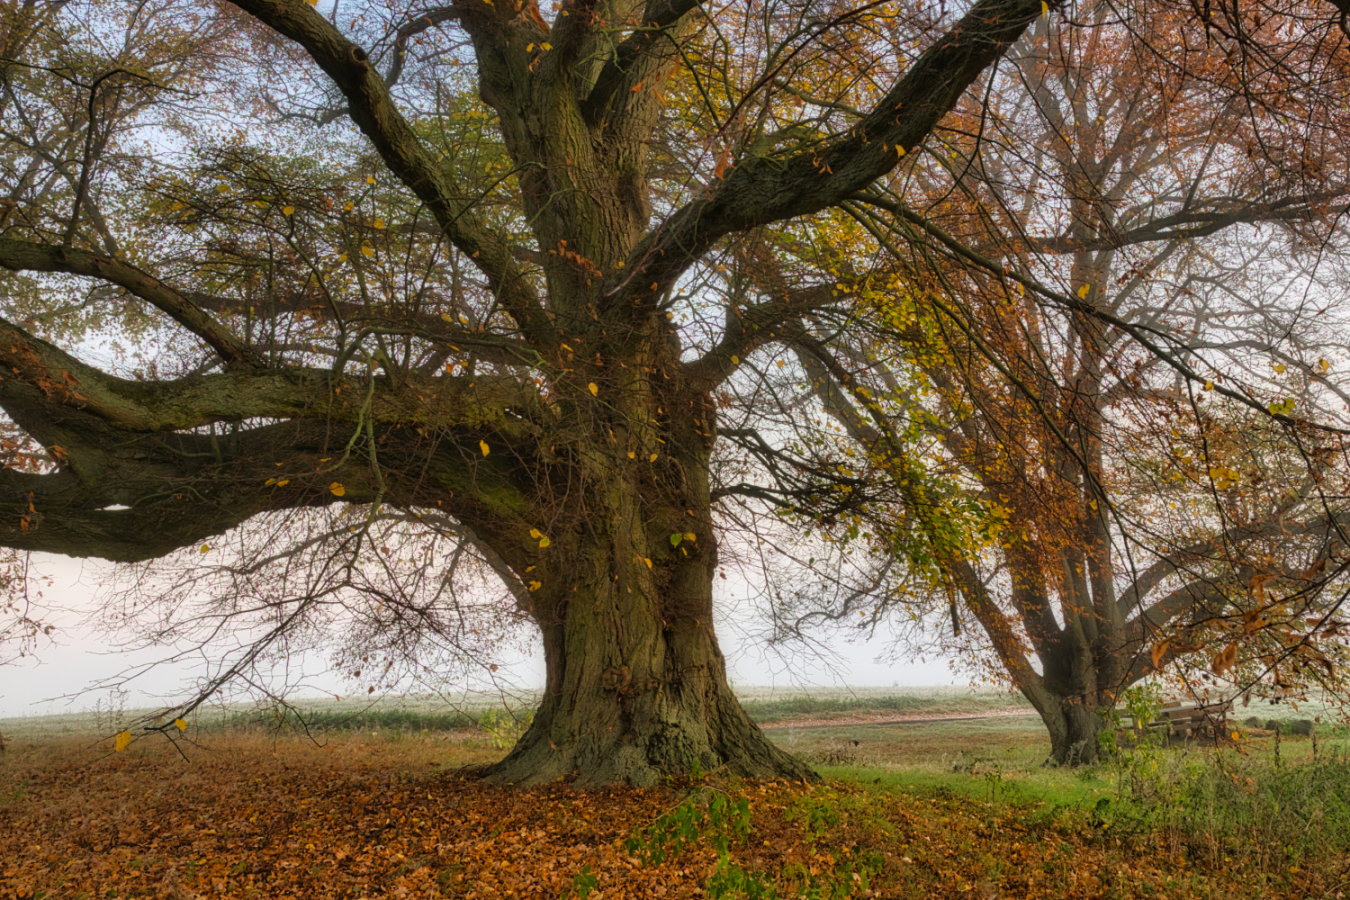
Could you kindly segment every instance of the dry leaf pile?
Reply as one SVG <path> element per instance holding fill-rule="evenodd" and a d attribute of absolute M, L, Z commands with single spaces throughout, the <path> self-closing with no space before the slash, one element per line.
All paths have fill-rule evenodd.
<path fill-rule="evenodd" d="M 922 798 L 846 784 L 744 783 L 714 779 L 653 790 L 573 791 L 564 784 L 528 789 L 498 788 L 436 766 L 434 746 L 346 740 L 322 749 L 296 741 L 236 743 L 214 751 L 194 749 L 186 762 L 164 749 L 134 745 L 128 752 L 76 764 L 50 752 L 11 752 L 0 766 L 0 898 L 211 898 L 448 897 L 481 898 L 883 897 L 1066 898 L 1318 896 L 1331 886 L 1329 874 L 1295 870 L 1252 878 L 1221 864 L 1205 869 L 1148 841 L 1130 842 L 1077 823 L 1027 825 L 1026 810 L 956 798 Z"/>

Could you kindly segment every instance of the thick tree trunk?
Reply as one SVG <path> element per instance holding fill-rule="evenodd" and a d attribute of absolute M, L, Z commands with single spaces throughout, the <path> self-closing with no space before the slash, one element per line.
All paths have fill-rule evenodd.
<path fill-rule="evenodd" d="M 667 593 L 661 614 L 640 614 L 649 601 L 641 595 L 654 579 L 642 579 L 635 587 L 622 575 L 577 585 L 561 620 L 543 624 L 547 677 L 545 696 L 528 731 L 505 759 L 488 769 L 487 778 L 504 783 L 537 784 L 577 773 L 577 788 L 622 782 L 641 787 L 657 784 L 666 776 L 723 768 L 743 777 L 817 778 L 808 766 L 772 744 L 741 707 L 727 683 L 725 663 L 710 624 L 711 604 Z M 705 585 L 702 599 L 711 594 Z"/>
<path fill-rule="evenodd" d="M 510 754 L 486 773 L 491 780 L 519 784 L 541 783 L 577 773 L 577 787 L 624 782 L 637 786 L 655 785 L 669 775 L 723 768 L 739 776 L 816 779 L 808 766 L 772 744 L 740 706 L 727 681 L 725 661 L 714 636 L 712 585 L 718 558 L 709 498 L 708 467 L 712 435 L 702 432 L 711 416 L 683 398 L 687 415 L 669 418 L 659 440 L 638 424 L 655 421 L 678 400 L 653 401 L 649 413 L 638 407 L 615 419 L 612 440 L 573 455 L 569 480 L 581 486 L 557 506 L 557 532 L 524 577 L 530 590 L 531 613 L 542 631 L 547 673 L 545 695 L 530 728 Z"/>

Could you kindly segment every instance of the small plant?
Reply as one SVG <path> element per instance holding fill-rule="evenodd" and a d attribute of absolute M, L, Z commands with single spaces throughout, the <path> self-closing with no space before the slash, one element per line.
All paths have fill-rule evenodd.
<path fill-rule="evenodd" d="M 704 789 L 693 793 L 676 807 L 660 817 L 651 825 L 626 840 L 625 849 L 647 865 L 658 865 L 682 852 L 685 848 L 698 842 L 705 830 L 709 832 L 712 844 L 720 856 L 726 856 L 733 841 L 745 841 L 750 831 L 750 807 L 748 799 L 743 796 L 731 800 L 725 793 Z"/>
<path fill-rule="evenodd" d="M 715 900 L 777 900 L 780 896 L 775 887 L 762 874 L 749 872 L 724 857 L 704 887 L 704 895 Z"/>
<path fill-rule="evenodd" d="M 598 878 L 592 871 L 591 865 L 587 864 L 582 871 L 574 876 L 572 882 L 572 889 L 574 896 L 580 900 L 585 900 L 594 891 L 598 888 Z"/>
<path fill-rule="evenodd" d="M 102 733 L 111 733 L 123 730 L 126 717 L 125 709 L 129 695 L 128 691 L 115 688 L 110 690 L 107 698 L 100 698 L 94 705 L 93 714 L 96 730 Z"/>
<path fill-rule="evenodd" d="M 792 803 L 784 813 L 785 820 L 800 823 L 808 841 L 815 842 L 826 835 L 828 830 L 837 826 L 839 822 L 837 807 L 837 798 L 834 794 L 824 793 L 819 795 L 803 796 Z"/>
<path fill-rule="evenodd" d="M 514 745 L 525 733 L 533 722 L 534 710 L 515 711 L 499 709 L 490 709 L 483 712 L 479 718 L 478 727 L 489 735 L 492 745 L 499 749 L 506 749 Z"/>

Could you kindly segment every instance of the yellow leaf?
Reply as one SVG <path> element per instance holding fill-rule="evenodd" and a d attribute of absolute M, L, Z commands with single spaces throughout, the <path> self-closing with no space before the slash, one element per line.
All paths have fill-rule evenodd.
<path fill-rule="evenodd" d="M 1275 372 L 1278 374 L 1283 374 L 1286 370 L 1286 366 L 1281 363 L 1275 363 L 1273 367 Z"/>
<path fill-rule="evenodd" d="M 372 225 L 376 229 L 381 229 L 385 228 L 385 221 L 381 218 L 376 218 Z"/>
<path fill-rule="evenodd" d="M 542 585 L 540 581 L 533 581 L 528 582 L 529 590 L 532 592 L 538 590 Z"/>
<path fill-rule="evenodd" d="M 653 567 L 652 561 L 648 558 L 643 558 L 644 563 L 645 562 L 649 569 L 652 569 Z"/>
<path fill-rule="evenodd" d="M 132 736 L 130 731 L 124 731 L 116 735 L 114 748 L 115 752 L 122 752 L 129 745 Z"/>
<path fill-rule="evenodd" d="M 180 718 L 174 720 L 174 724 L 180 732 L 185 732 L 188 726 L 187 722 Z"/>
<path fill-rule="evenodd" d="M 541 532 L 537 529 L 532 528 L 529 533 L 531 538 L 538 539 L 543 536 Z"/>
<path fill-rule="evenodd" d="M 294 207 L 289 205 L 282 208 L 283 214 L 290 217 L 294 212 Z"/>
<path fill-rule="evenodd" d="M 1208 392 L 1214 390 L 1214 382 L 1211 380 L 1207 380 L 1204 387 L 1204 391 Z"/>
<path fill-rule="evenodd" d="M 542 549 L 546 548 L 550 546 L 551 542 L 550 537 L 544 536 L 539 540 L 539 544 L 538 546 Z"/>
<path fill-rule="evenodd" d="M 343 209 L 346 211 L 351 211 L 354 209 L 354 205 L 352 201 L 348 201 L 344 203 Z"/>
<path fill-rule="evenodd" d="M 629 459 L 634 459 L 636 455 L 634 451 L 629 451 L 627 455 Z"/>
<path fill-rule="evenodd" d="M 594 383 L 589 383 L 588 386 L 589 391 L 591 392 L 593 396 L 598 396 L 598 386 Z"/>
<path fill-rule="evenodd" d="M 340 497 L 345 495 L 345 486 L 338 482 L 333 482 L 329 487 L 330 492 L 336 496 Z"/>
<path fill-rule="evenodd" d="M 542 42 L 540 45 L 544 51 L 552 51 L 552 45 L 548 42 Z"/>
<path fill-rule="evenodd" d="M 368 257 L 373 257 L 375 254 L 375 250 L 371 245 L 367 244 L 363 244 L 361 248 L 361 252 Z"/>
<path fill-rule="evenodd" d="M 265 482 L 265 486 L 270 486 L 276 483 L 276 478 L 270 478 Z"/>
<path fill-rule="evenodd" d="M 732 355 L 731 358 L 733 365 L 739 365 L 739 359 L 737 355 Z"/>
<path fill-rule="evenodd" d="M 212 548 L 207 544 L 203 544 L 200 549 L 200 553 L 206 553 Z"/>
<path fill-rule="evenodd" d="M 527 44 L 526 51 L 528 53 L 532 51 L 534 47 L 534 45 L 532 42 Z"/>
<path fill-rule="evenodd" d="M 1077 294 L 1081 299 L 1086 299 L 1091 289 L 1090 284 L 1084 284 L 1078 289 Z"/>
<path fill-rule="evenodd" d="M 1319 367 L 1322 372 L 1327 372 L 1331 367 L 1331 365 L 1326 359 L 1322 358 L 1319 361 Z"/>
<path fill-rule="evenodd" d="M 488 456 L 490 451 L 489 445 L 484 441 L 480 441 L 480 448 L 484 457 Z"/>
<path fill-rule="evenodd" d="M 1153 647 L 1151 653 L 1152 662 L 1155 669 L 1159 668 L 1161 661 L 1167 650 L 1171 640 L 1165 638 Z"/>
<path fill-rule="evenodd" d="M 1043 17 L 1048 18 L 1049 10 L 1048 2 L 1046 0 L 1042 0 L 1042 9 Z"/>
<path fill-rule="evenodd" d="M 902 157 L 906 154 L 906 150 L 901 146 L 897 145 L 895 149 L 897 153 L 898 157 Z"/>
<path fill-rule="evenodd" d="M 276 486 L 283 487 L 289 484 L 289 479 L 283 479 L 276 482 Z"/>
<path fill-rule="evenodd" d="M 345 262 L 347 259 L 347 253 L 343 252 L 345 253 L 340 254 L 336 261 L 340 262 Z"/>
<path fill-rule="evenodd" d="M 367 184 L 371 184 L 372 185 L 376 183 L 374 176 L 367 176 L 366 180 Z"/>
<path fill-rule="evenodd" d="M 785 366 L 785 361 L 780 359 L 776 362 L 776 366 L 781 369 Z"/>
<path fill-rule="evenodd" d="M 658 454 L 654 453 L 653 452 L 649 458 L 649 462 L 654 462 L 658 459 Z"/>
<path fill-rule="evenodd" d="M 692 542 L 696 541 L 696 534 L 692 533 L 686 533 L 684 536 L 685 539 Z"/>

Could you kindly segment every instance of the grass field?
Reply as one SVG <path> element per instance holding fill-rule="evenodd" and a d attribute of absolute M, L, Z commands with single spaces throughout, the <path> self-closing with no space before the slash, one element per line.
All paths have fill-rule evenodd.
<path fill-rule="evenodd" d="M 863 714 L 886 715 L 977 715 L 996 710 L 1020 708 L 1030 711 L 1021 698 L 1005 692 L 954 687 L 907 688 L 902 696 L 893 688 L 820 688 L 816 689 L 753 687 L 737 688 L 738 696 L 754 720 L 766 724 L 797 718 L 823 718 Z M 292 707 L 316 730 L 453 730 L 476 727 L 486 714 L 499 717 L 525 713 L 537 706 L 538 695 L 531 692 L 506 693 L 482 691 L 446 695 L 412 695 L 347 698 L 306 698 L 294 700 Z M 158 712 L 148 708 L 128 708 L 115 692 L 68 714 L 0 718 L 0 733 L 20 740 L 113 734 L 139 718 Z M 192 725 L 200 728 L 269 723 L 276 719 L 279 708 L 275 703 L 211 705 L 193 714 Z M 290 724 L 297 724 L 293 715 L 282 715 Z"/>
<path fill-rule="evenodd" d="M 223 710 L 189 730 L 180 749 L 159 738 L 111 753 L 109 709 L 61 723 L 61 737 L 36 720 L 0 722 L 15 739 L 0 761 L 0 897 L 91 898 L 338 897 L 616 898 L 1071 897 L 1336 897 L 1350 892 L 1350 733 L 1324 722 L 1315 740 L 1250 729 L 1219 749 L 1197 745 L 1133 750 L 1109 764 L 1073 770 L 1043 767 L 1049 745 L 1036 717 L 1023 715 L 1005 694 L 872 694 L 747 697 L 772 739 L 815 764 L 825 784 L 743 783 L 722 773 L 695 773 L 655 791 L 576 792 L 559 785 L 529 790 L 493 789 L 473 779 L 472 770 L 503 755 L 520 724 L 497 703 L 446 710 L 414 697 L 366 708 L 313 707 L 309 736 L 267 718 L 268 710 Z M 995 711 L 1002 715 L 978 719 L 933 719 Z"/>

